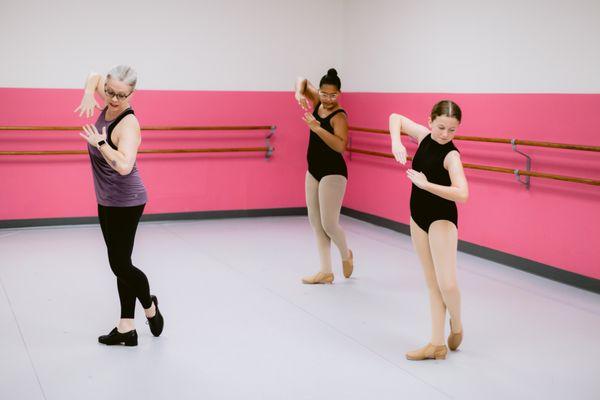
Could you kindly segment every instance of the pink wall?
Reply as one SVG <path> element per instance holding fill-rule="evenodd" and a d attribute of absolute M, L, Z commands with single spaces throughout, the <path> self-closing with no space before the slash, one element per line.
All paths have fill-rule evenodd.
<path fill-rule="evenodd" d="M 529 192 L 511 175 L 467 170 L 470 189 L 470 198 L 467 204 L 459 205 L 459 239 L 595 278 L 600 278 L 600 187 L 533 178 Z M 441 98 L 453 98 L 463 109 L 463 121 L 459 134 L 585 144 L 600 146 L 599 128 L 593 119 L 600 107 L 600 95 L 413 94 L 347 93 L 343 100 L 354 126 L 386 129 L 390 112 L 397 112 L 425 125 L 432 105 Z M 410 185 L 404 174 L 405 168 L 393 161 L 354 154 L 348 168 L 350 177 L 345 203 L 347 207 L 407 224 L 410 216 L 409 207 Z M 597 153 L 522 147 L 520 149 L 533 157 L 532 169 L 537 171 L 600 179 L 600 157 Z M 474 143 L 457 141 L 464 162 L 524 169 L 524 160 L 511 152 L 510 145 Z M 389 152 L 389 137 L 352 132 L 353 146 Z M 409 145 L 409 154 L 414 154 L 415 146 Z"/>
<path fill-rule="evenodd" d="M 142 125 L 277 125 L 277 131 L 272 143 L 275 148 L 274 156 L 267 162 L 261 153 L 206 155 L 139 155 L 138 167 L 149 192 L 149 200 L 146 213 L 161 213 L 217 210 L 304 207 L 304 190 L 305 154 L 309 131 L 300 119 L 301 114 L 290 92 L 216 92 L 139 90 L 131 102 Z M 88 155 L 74 156 L 0 156 L 0 220 L 60 217 L 92 216 L 97 213 Z M 79 125 L 89 122 L 74 115 L 72 111 L 79 103 L 82 91 L 55 89 L 0 89 L 0 125 Z M 147 132 L 143 133 L 142 148 L 263 147 L 266 131 L 246 132 Z M 6 132 L 0 132 L 0 150 L 85 149 L 85 143 L 76 132 Z"/>
<path fill-rule="evenodd" d="M 304 181 L 307 132 L 291 94 L 286 92 L 240 92 L 144 91 L 136 92 L 133 104 L 142 125 L 234 125 L 238 124 L 277 125 L 274 157 L 268 162 L 260 155 L 140 155 L 138 165 L 149 192 L 148 214 L 216 210 L 304 207 Z M 595 278 L 600 277 L 600 188 L 533 178 L 531 190 L 527 191 L 509 175 L 467 171 L 471 196 L 467 204 L 459 206 L 459 235 L 463 240 Z M 600 95 L 516 95 L 462 94 L 450 96 L 463 107 L 464 119 L 460 133 L 464 134 L 600 145 L 600 136 L 593 120 L 600 106 Z M 96 211 L 88 156 L 2 157 L 0 161 L 0 220 L 61 217 L 94 216 Z M 409 221 L 408 203 L 410 186 L 404 175 L 404 168 L 390 160 L 354 155 L 349 164 L 350 180 L 344 206 L 404 223 Z M 86 122 L 71 114 L 81 96 L 80 90 L 42 89 L 0 89 L 0 125 L 76 125 Z M 348 93 L 341 99 L 353 125 L 386 129 L 389 113 L 398 111 L 424 124 L 432 103 L 449 95 L 435 94 L 388 94 Z M 144 132 L 143 148 L 220 147 L 233 143 L 220 139 L 224 134 L 238 146 L 262 146 L 264 132 L 248 133 Z M 533 157 L 533 170 L 599 179 L 600 162 L 598 154 L 522 147 Z M 34 132 L 0 132 L 0 149 L 84 149 L 84 143 L 75 132 L 52 133 Z M 524 162 L 505 145 L 457 142 L 466 162 L 522 168 Z M 352 132 L 353 146 L 389 151 L 388 137 Z M 409 145 L 409 152 L 414 154 L 414 145 Z"/>

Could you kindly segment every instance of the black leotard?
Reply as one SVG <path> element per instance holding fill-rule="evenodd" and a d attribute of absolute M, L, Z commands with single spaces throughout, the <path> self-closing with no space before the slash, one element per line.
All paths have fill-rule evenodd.
<path fill-rule="evenodd" d="M 347 178 L 347 167 L 342 154 L 334 150 L 329 146 L 315 133 L 311 129 L 307 154 L 308 170 L 311 175 L 319 182 L 325 175 L 342 175 Z M 322 128 L 334 135 L 334 131 L 330 120 L 337 114 L 343 112 L 345 115 L 346 113 L 343 109 L 339 109 L 331 113 L 327 117 L 323 118 L 318 115 L 318 110 L 321 103 L 319 102 L 316 106 L 313 112 L 313 116 L 320 122 Z"/>
<path fill-rule="evenodd" d="M 454 201 L 447 200 L 420 188 L 413 184 L 410 201 L 410 205 L 411 217 L 420 228 L 427 232 L 431 224 L 437 220 L 447 220 L 451 222 L 456 226 L 458 217 L 456 205 Z M 446 156 L 450 151 L 459 151 L 451 141 L 443 145 L 439 144 L 431 138 L 431 134 L 428 134 L 420 143 L 412 162 L 412 169 L 424 173 L 429 182 L 445 186 L 451 186 L 451 182 L 448 171 L 444 168 L 443 163 Z"/>

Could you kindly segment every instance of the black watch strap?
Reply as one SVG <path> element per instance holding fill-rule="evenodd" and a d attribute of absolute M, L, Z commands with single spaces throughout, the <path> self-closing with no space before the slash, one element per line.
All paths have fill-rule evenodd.
<path fill-rule="evenodd" d="M 107 143 L 106 142 L 105 140 L 100 140 L 102 141 L 97 142 L 97 146 L 98 148 L 102 146 L 102 145 Z"/>

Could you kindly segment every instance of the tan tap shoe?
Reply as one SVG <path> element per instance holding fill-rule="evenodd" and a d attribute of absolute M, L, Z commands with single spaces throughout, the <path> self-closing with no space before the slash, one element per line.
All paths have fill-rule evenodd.
<path fill-rule="evenodd" d="M 342 261 L 343 265 L 343 273 L 345 278 L 349 278 L 352 274 L 353 270 L 353 254 L 351 250 L 349 248 L 350 257 L 348 260 Z"/>
<path fill-rule="evenodd" d="M 457 350 L 462 341 L 463 337 L 463 330 L 455 334 L 452 330 L 452 320 L 450 320 L 450 333 L 447 340 L 448 345 L 449 349 L 453 351 Z"/>
<path fill-rule="evenodd" d="M 314 275 L 302 278 L 302 283 L 307 284 L 330 284 L 334 281 L 334 277 L 333 273 L 329 273 L 319 272 Z"/>
<path fill-rule="evenodd" d="M 425 347 L 406 353 L 406 358 L 409 360 L 419 360 L 434 359 L 438 360 L 441 359 L 445 359 L 448 351 L 448 348 L 444 345 L 438 346 L 428 343 Z"/>

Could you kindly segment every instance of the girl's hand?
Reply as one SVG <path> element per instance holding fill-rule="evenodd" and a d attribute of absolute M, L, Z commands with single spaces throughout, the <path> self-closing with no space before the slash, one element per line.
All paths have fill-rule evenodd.
<path fill-rule="evenodd" d="M 307 112 L 307 113 L 304 114 L 303 121 L 309 126 L 311 130 L 313 130 L 321 126 L 320 122 L 315 119 L 315 118 L 312 114 Z"/>
<path fill-rule="evenodd" d="M 307 98 L 303 95 L 297 92 L 295 94 L 295 98 L 298 103 L 303 110 L 307 111 L 309 110 Z"/>
<path fill-rule="evenodd" d="M 408 179 L 416 186 L 421 189 L 424 189 L 427 184 L 429 183 L 426 176 L 421 172 L 416 171 L 412 169 L 408 169 L 406 172 Z"/>
<path fill-rule="evenodd" d="M 392 152 L 396 161 L 402 164 L 406 164 L 407 156 L 406 148 L 400 143 L 394 142 L 392 144 Z"/>

